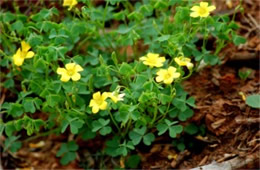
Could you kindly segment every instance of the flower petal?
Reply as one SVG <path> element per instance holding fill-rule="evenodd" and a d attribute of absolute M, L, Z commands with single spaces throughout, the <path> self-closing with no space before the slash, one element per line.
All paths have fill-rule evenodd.
<path fill-rule="evenodd" d="M 164 82 L 166 84 L 171 84 L 173 82 L 173 78 L 167 78 L 169 79 L 165 79 Z"/>
<path fill-rule="evenodd" d="M 208 2 L 200 2 L 200 7 L 207 8 L 208 6 Z"/>
<path fill-rule="evenodd" d="M 213 6 L 209 6 L 208 8 L 209 12 L 213 11 L 217 8 L 216 7 L 212 5 Z"/>
<path fill-rule="evenodd" d="M 156 78 L 156 82 L 160 82 L 163 81 L 163 76 L 157 76 Z"/>
<path fill-rule="evenodd" d="M 29 51 L 26 55 L 25 58 L 31 58 L 36 54 L 32 51 Z"/>
<path fill-rule="evenodd" d="M 70 80 L 70 76 L 66 73 L 64 75 L 63 73 L 60 80 L 64 82 L 66 82 Z"/>
<path fill-rule="evenodd" d="M 178 72 L 174 73 L 173 73 L 172 77 L 175 78 L 175 79 L 180 77 L 180 73 Z"/>
<path fill-rule="evenodd" d="M 73 81 L 78 81 L 81 77 L 82 76 L 78 73 L 76 73 L 71 76 L 71 77 Z"/>
<path fill-rule="evenodd" d="M 100 91 L 97 92 L 93 94 L 93 99 L 98 100 L 101 98 L 101 94 Z"/>
<path fill-rule="evenodd" d="M 147 60 L 147 57 L 144 56 L 139 58 L 141 59 L 139 60 L 143 61 Z"/>
<path fill-rule="evenodd" d="M 198 6 L 193 6 L 191 9 L 192 11 L 196 12 L 201 8 Z"/>
<path fill-rule="evenodd" d="M 69 63 L 65 65 L 65 67 L 67 70 L 71 70 L 74 69 L 75 65 L 75 63 Z"/>
<path fill-rule="evenodd" d="M 95 100 L 91 99 L 89 106 L 92 107 L 96 105 L 96 104 Z"/>
<path fill-rule="evenodd" d="M 104 103 L 103 101 L 99 107 L 101 110 L 105 110 L 107 107 L 107 102 L 105 100 Z"/>
<path fill-rule="evenodd" d="M 107 92 L 103 92 L 102 95 L 102 99 L 105 100 L 108 96 L 109 98 L 109 93 Z"/>
<path fill-rule="evenodd" d="M 56 73 L 62 75 L 63 74 L 67 74 L 67 70 L 65 68 L 61 68 L 59 67 L 56 72 L 58 72 Z"/>
<path fill-rule="evenodd" d="M 13 58 L 14 64 L 18 66 L 21 66 L 23 64 L 24 60 L 24 58 L 23 58 L 18 55 L 14 55 Z"/>
<path fill-rule="evenodd" d="M 172 66 L 171 65 L 168 69 L 168 72 L 172 73 L 176 72 L 176 68 Z"/>
<path fill-rule="evenodd" d="M 92 112 L 95 114 L 99 111 L 99 107 L 96 105 L 95 104 L 92 108 Z"/>
<path fill-rule="evenodd" d="M 22 50 L 23 52 L 27 52 L 31 47 L 29 44 L 24 41 L 21 42 Z"/>
<path fill-rule="evenodd" d="M 80 72 L 84 70 L 83 69 L 80 65 L 76 64 L 75 68 L 76 70 L 76 72 Z"/>
<path fill-rule="evenodd" d="M 198 17 L 199 16 L 198 12 L 193 12 L 189 14 L 191 15 L 190 16 L 194 18 Z"/>

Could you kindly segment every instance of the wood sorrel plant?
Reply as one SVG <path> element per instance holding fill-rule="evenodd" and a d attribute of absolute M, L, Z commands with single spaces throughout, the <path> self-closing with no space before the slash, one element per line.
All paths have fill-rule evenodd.
<path fill-rule="evenodd" d="M 42 136 L 51 133 L 63 133 L 68 130 L 73 134 L 81 136 L 84 140 L 95 138 L 96 135 L 113 136 L 106 143 L 105 153 L 112 156 L 125 156 L 139 144 L 151 145 L 156 137 L 166 133 L 173 138 L 178 138 L 185 128 L 181 123 L 194 115 L 191 107 L 195 107 L 195 100 L 182 89 L 181 82 L 196 71 L 200 62 L 212 65 L 221 63 L 218 55 L 221 49 L 228 43 L 232 41 L 237 45 L 246 41 L 234 32 L 239 26 L 227 16 L 223 15 L 210 16 L 216 7 L 206 2 L 171 0 L 144 0 L 140 2 L 132 2 L 121 0 L 108 0 L 100 5 L 95 5 L 94 1 L 82 0 L 64 0 L 60 5 L 59 10 L 54 7 L 37 10 L 31 10 L 30 14 L 25 14 L 14 4 L 16 11 L 12 12 L 2 8 L 0 14 L 0 33 L 1 76 L 1 86 L 11 98 L 1 105 L 0 133 L 5 133 L 8 139 L 7 145 L 13 152 L 20 148 L 13 145 L 18 138 L 19 131 L 25 129 L 28 135 Z M 79 148 L 76 143 L 63 145 L 57 156 L 65 156 L 61 159 L 63 164 L 70 162 L 65 157 L 76 157 L 74 152 Z M 209 37 L 214 37 L 214 48 L 207 48 Z M 187 133 L 195 130 L 187 127 Z M 202 45 L 198 46 L 200 40 Z"/>

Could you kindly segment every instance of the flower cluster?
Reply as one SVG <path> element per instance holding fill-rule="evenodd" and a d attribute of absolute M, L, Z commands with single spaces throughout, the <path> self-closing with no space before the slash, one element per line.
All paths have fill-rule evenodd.
<path fill-rule="evenodd" d="M 156 74 L 157 76 L 155 80 L 158 82 L 162 82 L 167 85 L 172 83 L 175 79 L 179 78 L 181 74 L 179 73 L 175 67 L 171 66 L 167 69 L 160 69 Z M 152 68 L 153 67 L 162 67 L 164 62 L 166 61 L 165 57 L 159 57 L 159 54 L 149 53 L 147 55 L 140 58 L 144 65 L 147 65 Z M 190 59 L 182 56 L 180 57 L 175 58 L 175 62 L 180 66 L 187 66 L 188 69 L 192 69 L 193 68 L 193 64 L 192 64 Z"/>
<path fill-rule="evenodd" d="M 123 101 L 123 98 L 125 94 L 123 93 L 120 94 L 119 92 L 120 90 L 121 89 L 117 88 L 118 89 L 113 92 L 103 92 L 102 95 L 100 91 L 99 91 L 93 94 L 93 97 L 90 102 L 89 106 L 92 107 L 92 112 L 95 114 L 99 112 L 99 110 L 106 110 L 107 106 L 108 103 L 107 103 L 106 99 L 109 98 L 115 103 L 117 103 L 119 101 Z"/>

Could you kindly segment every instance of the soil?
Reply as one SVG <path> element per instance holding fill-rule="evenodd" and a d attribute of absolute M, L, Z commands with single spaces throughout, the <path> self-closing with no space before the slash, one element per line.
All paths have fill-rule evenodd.
<path fill-rule="evenodd" d="M 206 129 L 205 136 L 184 136 L 184 142 L 194 144 L 189 148 L 188 146 L 182 153 L 173 146 L 172 141 L 169 137 L 165 136 L 156 139 L 156 143 L 149 147 L 140 146 L 135 152 L 141 157 L 141 163 L 140 168 L 145 169 L 188 169 L 209 164 L 215 161 L 219 163 L 238 157 L 245 159 L 249 157 L 253 157 L 253 161 L 240 168 L 249 169 L 258 169 L 260 166 L 259 157 L 260 135 L 259 126 L 260 120 L 259 113 L 259 109 L 253 109 L 245 104 L 244 96 L 257 93 L 260 94 L 260 79 L 259 61 L 260 41 L 259 36 L 260 28 L 259 1 L 255 0 L 244 0 L 243 5 L 245 13 L 238 13 L 236 16 L 236 22 L 241 26 L 238 33 L 247 38 L 247 43 L 236 47 L 230 43 L 221 53 L 222 65 L 207 67 L 196 73 L 189 79 L 183 83 L 186 91 L 196 99 L 196 106 L 194 117 L 188 122 L 202 126 Z M 61 136 L 51 135 L 28 139 L 23 142 L 23 147 L 15 154 L 8 152 L 3 152 L 1 156 L 3 168 L 11 169 L 18 167 L 25 169 L 73 169 L 96 168 L 104 167 L 108 168 L 113 166 L 124 167 L 124 161 L 107 157 L 97 151 L 104 147 L 104 142 L 102 138 L 98 138 L 94 140 L 84 141 L 80 138 L 76 138 L 77 142 L 80 146 L 80 150 L 75 161 L 66 166 L 60 165 L 59 160 L 55 155 L 62 143 L 75 137 L 67 134 Z M 233 15 L 234 7 L 240 2 L 237 0 L 232 1 L 227 0 L 214 0 L 213 2 L 217 7 L 217 13 L 227 13 Z M 251 73 L 246 80 L 241 80 L 238 73 L 242 70 L 251 70 Z M 3 135 L 0 140 L 5 140 Z M 231 2 L 231 5 L 223 2 Z M 42 113 L 37 113 L 43 117 Z"/>

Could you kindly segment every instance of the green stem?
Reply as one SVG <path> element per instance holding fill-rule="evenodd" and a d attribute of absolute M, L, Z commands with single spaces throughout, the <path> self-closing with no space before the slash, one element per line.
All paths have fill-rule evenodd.
<path fill-rule="evenodd" d="M 114 119 L 112 114 L 110 110 L 109 109 L 109 114 L 110 116 L 112 121 L 116 127 L 118 131 L 118 132 L 122 132 L 121 131 L 118 125 Z"/>
<path fill-rule="evenodd" d="M 49 131 L 39 134 L 35 136 L 30 137 L 24 140 L 24 142 L 28 142 L 32 140 L 36 139 L 40 137 L 47 136 L 50 134 L 55 133 L 57 130 L 57 133 L 60 129 L 61 128 L 56 128 L 54 129 L 53 129 Z"/>

